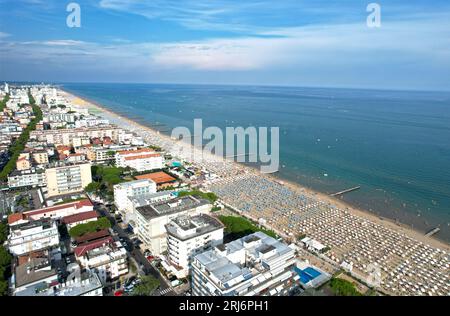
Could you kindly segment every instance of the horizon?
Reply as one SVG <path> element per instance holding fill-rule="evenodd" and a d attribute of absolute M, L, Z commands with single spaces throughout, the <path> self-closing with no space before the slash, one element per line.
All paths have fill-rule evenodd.
<path fill-rule="evenodd" d="M 405 91 L 450 91 L 447 78 L 450 71 L 450 4 L 442 0 L 413 0 L 406 4 L 399 0 L 375 2 L 380 6 L 380 27 L 369 27 L 368 21 L 371 11 L 366 8 L 371 1 L 353 0 L 342 3 L 336 0 L 304 1 L 286 0 L 280 3 L 272 3 L 268 0 L 239 3 L 222 0 L 213 2 L 185 0 L 177 3 L 171 0 L 161 0 L 143 3 L 135 0 L 120 0 L 76 1 L 80 8 L 80 27 L 70 27 L 67 20 L 71 14 L 67 7 L 68 3 L 52 0 L 0 0 L 0 72 L 7 81 L 86 83 L 204 84 L 356 89 Z"/>
<path fill-rule="evenodd" d="M 260 84 L 248 84 L 218 83 L 187 83 L 185 82 L 181 83 L 159 82 L 99 82 L 95 81 L 75 82 L 60 82 L 20 81 L 4 80 L 0 79 L 0 83 L 7 83 L 10 85 L 41 85 L 39 84 L 55 86 L 60 88 L 66 84 L 76 84 L 85 85 L 94 84 L 105 85 L 109 84 L 114 85 L 162 85 L 185 86 L 210 86 L 241 87 L 282 88 L 315 89 L 324 89 L 347 90 L 373 91 L 390 92 L 436 93 L 450 93 L 450 88 L 447 90 L 430 90 L 408 89 L 383 88 L 363 87 L 354 87 L 350 86 L 346 87 L 342 86 L 317 86 L 295 85 Z"/>

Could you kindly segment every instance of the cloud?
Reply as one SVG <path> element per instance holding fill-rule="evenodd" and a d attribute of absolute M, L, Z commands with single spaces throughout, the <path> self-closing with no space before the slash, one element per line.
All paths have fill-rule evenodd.
<path fill-rule="evenodd" d="M 9 34 L 4 32 L 2 32 L 0 31 L 0 41 L 2 38 L 6 38 L 12 35 Z"/>

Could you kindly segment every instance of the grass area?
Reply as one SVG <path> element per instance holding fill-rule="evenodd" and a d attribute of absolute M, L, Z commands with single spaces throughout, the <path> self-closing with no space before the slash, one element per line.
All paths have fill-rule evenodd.
<path fill-rule="evenodd" d="M 93 182 L 88 185 L 84 190 L 89 193 L 93 193 L 102 198 L 111 201 L 113 200 L 113 186 L 120 183 L 125 182 L 124 178 L 126 177 L 125 174 L 126 169 L 112 166 L 100 166 L 96 165 L 91 167 L 91 170 Z"/>
<path fill-rule="evenodd" d="M 60 202 L 54 203 L 54 206 L 68 203 L 84 200 L 87 198 L 85 197 L 79 197 L 81 198 L 71 199 L 70 198 L 64 199 Z"/>
<path fill-rule="evenodd" d="M 73 227 L 69 230 L 69 235 L 74 238 L 79 237 L 87 233 L 90 233 L 98 231 L 103 229 L 107 229 L 111 227 L 111 223 L 108 218 L 104 217 L 102 217 L 98 219 L 99 220 L 89 222 L 82 224 L 77 225 Z"/>
<path fill-rule="evenodd" d="M 358 291 L 357 290 L 355 286 L 352 282 L 343 279 L 337 278 L 332 278 L 329 283 L 328 285 L 329 287 L 335 295 L 340 296 L 362 296 L 362 294 Z"/>
<path fill-rule="evenodd" d="M 21 152 L 24 150 L 25 146 L 29 139 L 31 131 L 35 130 L 37 123 L 42 120 L 43 115 L 40 107 L 35 104 L 35 100 L 29 92 L 29 99 L 33 109 L 34 117 L 20 135 L 9 148 L 9 152 L 10 158 L 8 162 L 0 173 L 0 179 L 4 181 L 7 179 L 9 173 L 10 173 L 15 169 L 16 163 Z"/>
<path fill-rule="evenodd" d="M 250 221 L 242 217 L 232 216 L 226 216 L 222 215 L 218 217 L 225 226 L 225 232 L 228 233 L 228 239 L 233 240 L 240 238 L 258 231 L 260 231 L 274 238 L 278 238 L 275 232 L 271 230 L 264 229 L 259 227 Z"/>
<path fill-rule="evenodd" d="M 191 191 L 183 191 L 179 192 L 178 197 L 188 196 L 190 195 L 201 198 L 209 200 L 212 204 L 213 203 L 219 198 L 213 193 L 211 192 L 206 193 L 198 190 L 193 190 Z"/>

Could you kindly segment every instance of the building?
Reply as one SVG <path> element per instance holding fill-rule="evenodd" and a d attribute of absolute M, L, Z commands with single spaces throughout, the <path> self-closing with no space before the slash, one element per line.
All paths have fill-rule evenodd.
<path fill-rule="evenodd" d="M 167 237 L 165 225 L 177 217 L 183 215 L 189 215 L 191 216 L 210 212 L 212 205 L 206 200 L 196 198 L 192 196 L 184 196 L 186 197 L 177 198 L 162 202 L 159 202 L 148 205 L 137 207 L 135 211 L 136 215 L 136 232 L 145 245 L 146 245 L 154 255 L 159 255 L 167 250 Z"/>
<path fill-rule="evenodd" d="M 103 296 L 103 286 L 99 277 L 96 273 L 88 271 L 82 272 L 77 264 L 69 264 L 68 269 L 73 277 L 62 281 L 58 276 L 57 272 L 49 260 L 42 258 L 31 259 L 31 260 L 25 264 L 16 267 L 14 275 L 15 283 L 14 296 Z"/>
<path fill-rule="evenodd" d="M 191 264 L 192 272 L 192 293 L 196 296 L 253 296 L 279 293 L 293 281 L 295 276 L 294 268 L 296 262 L 294 249 L 279 241 L 261 232 L 257 232 L 224 245 L 217 246 L 210 250 L 194 256 Z"/>
<path fill-rule="evenodd" d="M 128 167 L 132 168 L 140 172 L 148 170 L 162 169 L 164 165 L 164 159 L 162 155 L 152 150 L 144 148 L 145 149 L 134 150 L 118 151 L 115 156 L 115 160 L 116 166 L 125 168 Z"/>
<path fill-rule="evenodd" d="M 151 180 L 155 182 L 157 186 L 157 189 L 164 189 L 168 187 L 174 187 L 178 185 L 177 179 L 173 177 L 165 172 L 161 171 L 157 172 L 149 173 L 146 174 L 135 176 L 136 179 L 146 179 Z"/>
<path fill-rule="evenodd" d="M 136 208 L 139 207 L 156 203 L 170 200 L 176 197 L 171 191 L 162 191 L 158 192 L 141 195 L 137 195 L 132 197 L 127 197 L 127 209 L 121 209 L 120 213 L 123 217 L 123 221 L 131 226 L 133 230 L 136 226 Z"/>
<path fill-rule="evenodd" d="M 108 236 L 103 238 L 80 244 L 74 249 L 75 256 L 76 258 L 84 268 L 89 269 L 97 273 L 102 281 L 113 280 L 128 273 L 128 269 L 127 254 L 121 243 L 118 241 L 115 242 L 111 236 Z"/>
<path fill-rule="evenodd" d="M 75 146 L 74 139 L 78 142 L 78 138 L 102 138 L 106 136 L 111 138 L 112 141 L 117 142 L 119 138 L 119 134 L 124 131 L 120 128 L 112 125 L 110 126 L 93 127 L 52 130 L 35 130 L 30 133 L 30 139 L 35 139 L 39 141 L 44 141 L 48 144 L 60 145 Z"/>
<path fill-rule="evenodd" d="M 93 221 L 95 221 L 98 219 L 99 215 L 96 211 L 88 211 L 90 212 L 85 212 L 71 215 L 63 217 L 62 222 L 63 223 L 67 226 L 67 230 L 69 230 L 75 226 Z"/>
<path fill-rule="evenodd" d="M 85 163 L 60 163 L 55 165 L 54 167 L 48 168 L 45 171 L 47 186 L 47 193 L 49 197 L 54 196 L 79 192 L 83 191 L 86 186 L 92 182 L 91 169 L 91 164 L 87 162 Z"/>
<path fill-rule="evenodd" d="M 39 220 L 15 225 L 10 227 L 10 233 L 8 236 L 8 248 L 11 253 L 17 256 L 51 247 L 59 246 L 59 234 L 56 222 L 49 220 Z"/>
<path fill-rule="evenodd" d="M 224 225 L 214 217 L 204 214 L 193 216 L 179 216 L 165 226 L 167 234 L 168 261 L 174 268 L 170 270 L 179 278 L 187 276 L 189 272 L 191 258 L 195 255 L 223 243 L 223 237 Z"/>
<path fill-rule="evenodd" d="M 8 184 L 9 188 L 28 187 L 28 186 L 33 187 L 42 187 L 46 186 L 46 182 L 47 180 L 45 176 L 45 170 L 40 168 L 31 168 L 26 170 L 15 170 L 8 175 Z"/>
<path fill-rule="evenodd" d="M 16 169 L 19 171 L 27 170 L 31 168 L 31 164 L 29 160 L 28 159 L 24 157 L 20 157 L 16 162 Z"/>
<path fill-rule="evenodd" d="M 88 198 L 83 200 L 71 202 L 67 203 L 43 208 L 34 210 L 27 211 L 22 213 L 17 213 L 9 215 L 8 219 L 8 223 L 10 226 L 14 225 L 19 224 L 23 221 L 35 220 L 48 219 L 60 219 L 65 217 L 83 213 L 88 213 L 93 211 L 93 205 Z"/>
<path fill-rule="evenodd" d="M 145 195 L 149 194 L 156 193 L 156 183 L 150 180 L 135 180 L 137 181 L 132 181 L 114 185 L 114 203 L 118 211 L 124 214 L 132 211 L 132 206 L 131 202 L 129 198 L 136 197 L 136 196 Z"/>
<path fill-rule="evenodd" d="M 46 150 L 34 150 L 31 155 L 33 160 L 36 164 L 48 164 L 49 162 L 48 154 Z"/>

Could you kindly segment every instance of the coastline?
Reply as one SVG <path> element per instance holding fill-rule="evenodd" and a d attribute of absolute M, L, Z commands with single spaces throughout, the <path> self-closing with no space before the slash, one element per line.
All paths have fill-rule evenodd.
<path fill-rule="evenodd" d="M 347 211 L 356 216 L 364 218 L 378 224 L 389 228 L 425 244 L 441 249 L 450 250 L 450 244 L 434 237 L 428 237 L 423 233 L 417 230 L 412 229 L 405 224 L 397 222 L 389 218 L 379 216 L 370 212 L 371 211 L 361 209 L 351 205 L 344 201 L 321 192 L 316 191 L 297 183 L 280 178 L 273 175 L 259 173 L 256 169 L 233 161 L 227 160 L 229 162 L 239 170 L 269 179 L 287 187 L 293 191 L 305 193 L 318 199 L 326 203 Z M 73 93 L 60 88 L 67 98 L 79 106 L 85 106 L 90 110 L 94 110 L 100 112 L 95 114 L 105 113 L 136 128 L 145 132 L 149 132 L 167 142 L 176 143 L 171 137 L 160 132 L 142 123 L 136 122 L 129 118 L 117 113 L 98 103 L 85 97 L 81 97 Z M 221 160 L 223 158 L 212 154 L 208 158 Z"/>

